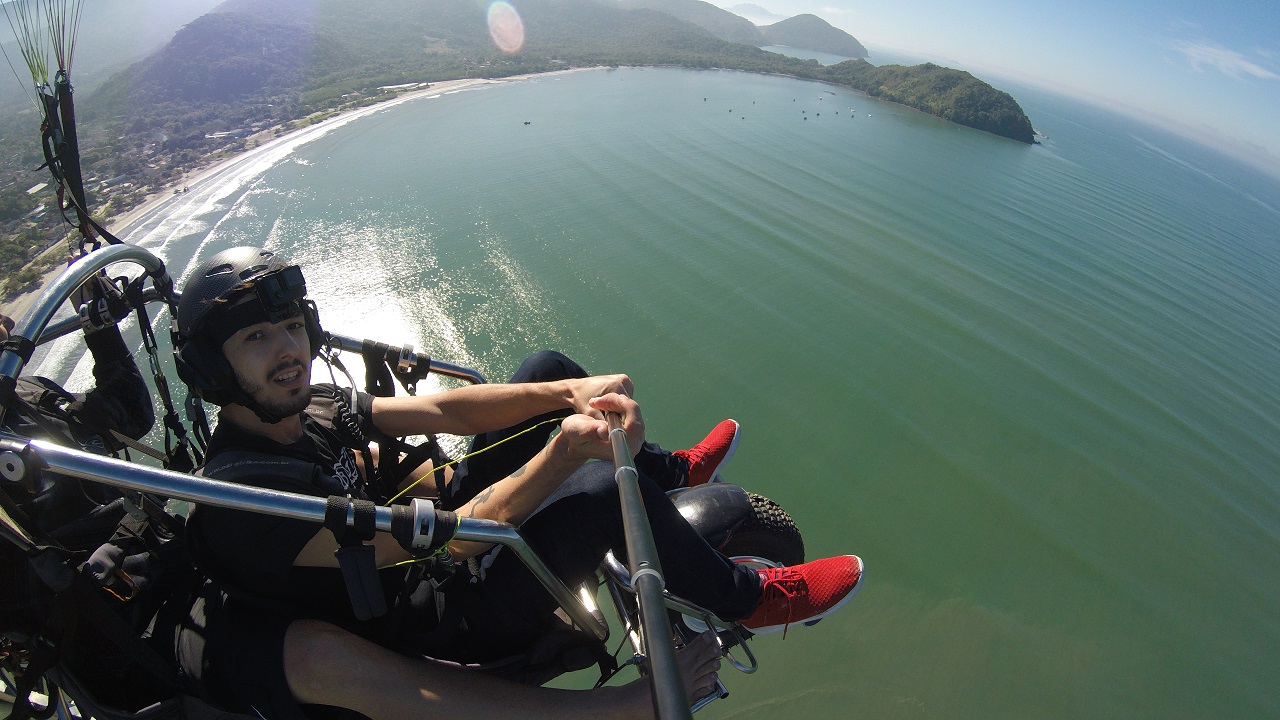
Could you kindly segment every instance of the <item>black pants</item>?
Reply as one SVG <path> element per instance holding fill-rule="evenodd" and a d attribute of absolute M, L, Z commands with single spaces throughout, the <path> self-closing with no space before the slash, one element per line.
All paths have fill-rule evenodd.
<path fill-rule="evenodd" d="M 461 462 L 442 499 L 442 505 L 452 510 L 466 503 L 491 484 L 512 474 L 526 463 L 544 447 L 556 426 L 551 422 L 524 434 L 519 434 L 546 420 L 567 417 L 571 412 L 567 409 L 534 417 L 509 428 L 477 435 L 472 441 L 468 454 L 492 448 Z M 541 351 L 527 357 L 508 382 L 515 383 L 547 382 L 565 379 L 587 377 L 588 373 L 577 363 L 563 354 L 553 351 Z M 653 443 L 646 443 L 634 459 L 638 471 L 652 479 L 666 491 L 685 486 L 688 468 L 684 461 L 672 455 Z"/>
<path fill-rule="evenodd" d="M 669 590 L 728 619 L 744 618 L 754 610 L 760 591 L 757 573 L 735 565 L 708 545 L 675 508 L 664 492 L 684 484 L 684 462 L 651 443 L 635 457 L 641 493 Z M 625 562 L 625 544 L 620 503 L 612 464 L 593 460 L 578 470 L 520 527 L 521 534 L 550 568 L 571 587 L 592 577 L 608 550 Z M 460 661 L 485 661 L 518 650 L 538 637 L 558 605 L 512 551 L 497 548 L 479 557 L 479 574 L 458 597 L 465 606 L 466 629 L 440 654 Z M 550 423 L 464 462 L 455 478 L 449 504 L 455 508 L 491 484 L 515 471 L 544 446 L 554 426 Z M 528 357 L 511 381 L 532 382 L 587 376 L 582 368 L 562 354 L 546 351 Z M 512 428 L 476 437 L 472 451 L 511 436 L 543 419 L 535 418 Z M 565 416 L 566 411 L 544 417 Z"/>

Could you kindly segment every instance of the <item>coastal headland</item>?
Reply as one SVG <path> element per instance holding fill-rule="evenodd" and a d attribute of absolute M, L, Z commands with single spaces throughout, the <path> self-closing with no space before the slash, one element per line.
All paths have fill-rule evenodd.
<path fill-rule="evenodd" d="M 1035 142 L 1031 123 L 1014 98 L 967 73 L 934 65 L 878 67 L 859 59 L 829 66 L 729 40 L 665 12 L 600 5 L 589 0 L 531 0 L 521 3 L 522 32 L 500 50 L 475 6 L 462 0 L 440 0 L 408 15 L 392 0 L 318 6 L 297 0 L 264 3 L 230 0 L 182 28 L 165 47 L 76 98 L 81 155 L 88 205 L 96 217 L 116 225 L 163 194 L 185 187 L 200 170 L 308 126 L 417 92 L 439 92 L 446 84 L 484 82 L 590 67 L 669 66 L 697 69 L 728 69 L 788 76 L 844 86 L 957 123 L 1026 143 Z M 8 241 L 0 250 L 0 267 L 11 281 L 5 292 L 30 283 L 56 256 L 66 229 L 49 203 L 16 182 L 2 192 L 13 217 L 0 217 Z M 0 169 L 18 171 L 41 165 L 31 128 L 40 123 L 30 111 L 8 134 L 31 139 L 29 151 L 0 160 Z M 42 266 L 28 264 L 41 251 Z"/>

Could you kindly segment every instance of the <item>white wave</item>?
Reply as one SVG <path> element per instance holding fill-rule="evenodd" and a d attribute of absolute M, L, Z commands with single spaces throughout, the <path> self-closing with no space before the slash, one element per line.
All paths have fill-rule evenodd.
<path fill-rule="evenodd" d="M 447 312 L 447 299 L 435 288 L 416 288 L 411 292 L 398 291 L 388 280 L 402 274 L 404 268 L 392 266 L 387 254 L 371 252 L 371 248 L 384 247 L 390 237 L 416 235 L 416 230 L 393 227 L 366 219 L 359 225 L 352 223 L 333 225 L 318 221 L 302 225 L 294 218 L 282 218 L 269 230 L 266 247 L 280 251 L 304 268 L 310 297 L 316 300 L 322 324 L 329 331 L 363 339 L 371 339 L 395 345 L 411 344 L 421 353 L 432 354 L 458 364 L 473 365 L 473 359 L 466 350 L 464 335 Z M 348 357 L 343 361 L 355 372 L 364 369 L 360 359 Z M 325 237 L 327 242 L 306 244 L 292 241 L 300 237 Z M 327 369 L 318 364 L 314 369 L 316 379 L 327 379 Z"/>
<path fill-rule="evenodd" d="M 1199 175 L 1241 196 L 1274 214 L 1280 215 L 1280 211 L 1264 200 L 1213 173 L 1175 155 L 1138 136 L 1130 135 L 1134 140 L 1142 146 L 1164 159 L 1176 165 Z"/>

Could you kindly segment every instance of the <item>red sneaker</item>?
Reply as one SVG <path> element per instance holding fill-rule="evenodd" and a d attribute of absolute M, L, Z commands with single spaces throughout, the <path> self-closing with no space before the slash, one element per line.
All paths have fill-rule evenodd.
<path fill-rule="evenodd" d="M 864 567 L 861 559 L 852 554 L 817 560 L 794 566 L 758 570 L 762 581 L 762 592 L 758 607 L 752 616 L 742 621 L 743 625 L 756 635 L 785 631 L 792 624 L 799 623 L 811 625 L 839 609 L 859 591 Z"/>
<path fill-rule="evenodd" d="M 734 454 L 738 442 L 740 427 L 736 420 L 728 419 L 719 423 L 701 442 L 689 449 L 674 451 L 673 455 L 685 459 L 689 465 L 686 486 L 692 487 L 714 481 L 719 470 Z"/>

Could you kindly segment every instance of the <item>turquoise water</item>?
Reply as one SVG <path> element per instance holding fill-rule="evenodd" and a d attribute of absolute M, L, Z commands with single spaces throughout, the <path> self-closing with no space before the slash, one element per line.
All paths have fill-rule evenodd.
<path fill-rule="evenodd" d="M 557 347 L 597 371 L 631 373 L 653 438 L 674 448 L 694 442 L 722 416 L 740 419 L 745 435 L 727 477 L 784 504 L 804 532 L 810 557 L 856 551 L 868 564 L 865 589 L 843 612 L 817 626 L 758 641 L 758 675 L 723 674 L 733 696 L 699 716 L 734 719 L 795 712 L 801 717 L 1276 717 L 1280 710 L 1280 346 L 1280 184 L 1150 128 L 1034 90 L 1016 92 L 1045 141 L 1027 147 L 821 84 L 732 72 L 624 69 L 550 76 L 402 103 L 260 154 L 180 197 L 131 236 L 180 266 L 232 244 L 264 243 L 301 261 L 327 328 L 402 342 L 503 379 L 533 349 Z"/>

